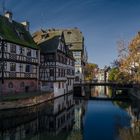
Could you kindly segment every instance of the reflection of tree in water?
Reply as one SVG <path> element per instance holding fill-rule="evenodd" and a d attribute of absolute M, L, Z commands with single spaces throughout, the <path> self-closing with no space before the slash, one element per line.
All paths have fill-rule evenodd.
<path fill-rule="evenodd" d="M 131 103 L 129 102 L 116 101 L 113 102 L 113 103 L 121 108 L 126 109 L 130 106 Z"/>
<path fill-rule="evenodd" d="M 119 131 L 119 135 L 121 139 L 122 140 L 140 140 L 140 108 L 139 103 L 140 101 L 138 100 L 133 100 L 130 107 L 128 108 L 127 109 L 127 110 L 131 117 L 131 122 L 130 120 L 131 126 L 130 128 L 120 128 Z"/>
<path fill-rule="evenodd" d="M 119 135 L 121 139 L 122 140 L 140 140 L 140 126 L 137 127 L 135 126 L 136 127 L 135 130 L 132 128 L 124 128 L 119 130 Z"/>
<path fill-rule="evenodd" d="M 129 128 L 130 127 L 129 116 L 127 115 L 120 115 L 123 113 L 115 115 L 114 119 L 115 125 L 114 131 L 115 137 L 118 137 L 120 133 L 120 130 L 124 128 Z"/>

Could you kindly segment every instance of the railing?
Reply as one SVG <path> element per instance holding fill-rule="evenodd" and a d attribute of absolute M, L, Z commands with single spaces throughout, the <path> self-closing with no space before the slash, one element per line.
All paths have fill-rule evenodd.
<path fill-rule="evenodd" d="M 38 63 L 38 59 L 33 57 L 29 57 L 18 54 L 14 54 L 6 52 L 4 54 L 4 58 L 7 59 L 16 61 L 20 61 L 34 63 Z"/>
<path fill-rule="evenodd" d="M 32 73 L 18 72 L 5 72 L 4 75 L 5 78 L 37 78 L 37 74 L 36 73 Z"/>

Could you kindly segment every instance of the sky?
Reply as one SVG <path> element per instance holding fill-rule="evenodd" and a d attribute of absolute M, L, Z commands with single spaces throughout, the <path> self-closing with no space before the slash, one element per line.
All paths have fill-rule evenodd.
<path fill-rule="evenodd" d="M 3 14 L 3 2 L 5 6 L 4 9 L 12 11 L 14 20 L 21 22 L 26 20 L 30 22 L 30 29 L 31 33 L 41 29 L 42 28 L 46 29 L 51 28 L 69 28 L 78 27 L 82 31 L 85 41 L 85 46 L 88 52 L 88 61 L 92 63 L 96 63 L 100 68 L 104 68 L 105 65 L 110 66 L 113 60 L 117 59 L 117 41 L 121 40 L 125 40 L 126 42 L 130 42 L 133 38 L 140 30 L 140 0 L 0 0 L 0 13 Z"/>

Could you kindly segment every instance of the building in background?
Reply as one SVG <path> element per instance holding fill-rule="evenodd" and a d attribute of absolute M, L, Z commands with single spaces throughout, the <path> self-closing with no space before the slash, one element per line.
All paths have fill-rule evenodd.
<path fill-rule="evenodd" d="M 4 16 L 0 16 L 0 93 L 12 93 L 27 92 L 36 91 L 38 88 L 38 73 L 39 55 L 39 51 L 37 48 L 37 46 L 32 38 L 32 37 L 29 32 L 29 22 L 27 22 L 19 23 L 13 20 L 11 12 L 6 12 Z"/>
<path fill-rule="evenodd" d="M 74 69 L 74 59 L 72 53 L 69 49 L 65 42 L 64 35 L 61 31 L 53 29 L 54 30 L 43 31 L 45 30 L 38 31 L 33 34 L 33 37 L 38 46 L 39 46 L 41 54 L 40 55 L 40 73 L 39 71 L 40 87 L 41 91 L 49 91 L 53 92 L 55 97 L 58 96 L 71 92 L 73 89 L 74 80 L 75 76 Z"/>
<path fill-rule="evenodd" d="M 85 66 L 87 62 L 88 56 L 87 57 L 87 53 L 84 43 L 84 38 L 82 33 L 78 28 L 75 28 L 71 29 L 67 29 L 62 32 L 64 32 L 64 36 L 66 44 L 72 52 L 75 59 L 75 82 L 80 82 L 84 80 L 85 80 L 84 73 Z"/>
<path fill-rule="evenodd" d="M 103 69 L 98 69 L 97 78 L 99 83 L 100 82 L 107 82 L 109 77 L 109 73 L 110 67 L 106 67 Z"/>
<path fill-rule="evenodd" d="M 34 39 L 37 44 L 40 44 L 43 40 L 44 38 L 48 38 L 47 37 L 50 33 L 51 32 L 52 32 L 57 35 L 58 33 L 59 35 L 63 33 L 63 36 L 65 41 L 65 45 L 72 51 L 74 59 L 75 59 L 75 82 L 80 82 L 85 79 L 84 74 L 85 65 L 86 65 L 88 57 L 86 49 L 84 43 L 84 38 L 82 33 L 79 29 L 75 28 L 71 29 L 54 29 L 42 30 L 37 32 L 33 34 Z"/>

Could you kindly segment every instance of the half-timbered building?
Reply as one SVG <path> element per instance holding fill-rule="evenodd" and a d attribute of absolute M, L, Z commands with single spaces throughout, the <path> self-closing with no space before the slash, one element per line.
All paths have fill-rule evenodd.
<path fill-rule="evenodd" d="M 39 52 L 36 45 L 29 32 L 29 22 L 18 23 L 12 19 L 12 13 L 10 12 L 6 12 L 4 16 L 0 16 L 0 93 L 16 93 L 25 92 L 36 91 L 38 87 L 38 80 L 37 82 L 38 76 L 38 72 L 39 56 Z"/>
<path fill-rule="evenodd" d="M 59 33 L 59 34 L 63 33 L 64 38 L 65 42 L 65 44 L 69 49 L 72 53 L 75 60 L 75 81 L 73 82 L 77 83 L 82 82 L 85 78 L 84 74 L 85 68 L 85 66 L 87 63 L 88 56 L 85 45 L 84 44 L 84 37 L 81 31 L 77 28 L 74 28 L 70 29 L 52 29 L 44 30 L 36 32 L 37 34 L 38 35 L 34 34 L 35 41 L 38 43 L 40 43 L 44 37 L 48 36 L 49 31 L 50 32 Z"/>
<path fill-rule="evenodd" d="M 77 28 L 73 28 L 71 29 L 67 29 L 63 30 L 64 38 L 65 38 L 65 42 L 69 49 L 72 51 L 74 59 L 75 59 L 75 82 L 77 83 L 82 82 L 85 78 L 84 74 L 85 66 L 87 62 L 87 53 L 84 43 L 84 38 L 82 32 Z"/>
<path fill-rule="evenodd" d="M 65 44 L 63 33 L 59 31 L 57 31 L 53 29 L 54 30 L 48 30 L 47 32 L 42 30 L 34 33 L 33 36 L 33 37 L 35 41 L 38 45 L 40 49 L 41 52 L 40 57 L 40 70 L 39 74 L 40 82 L 40 89 L 44 91 L 50 90 L 48 91 L 53 91 L 54 95 L 55 96 L 59 96 L 67 93 L 73 90 L 74 76 L 74 59 L 72 54 L 68 48 Z"/>

